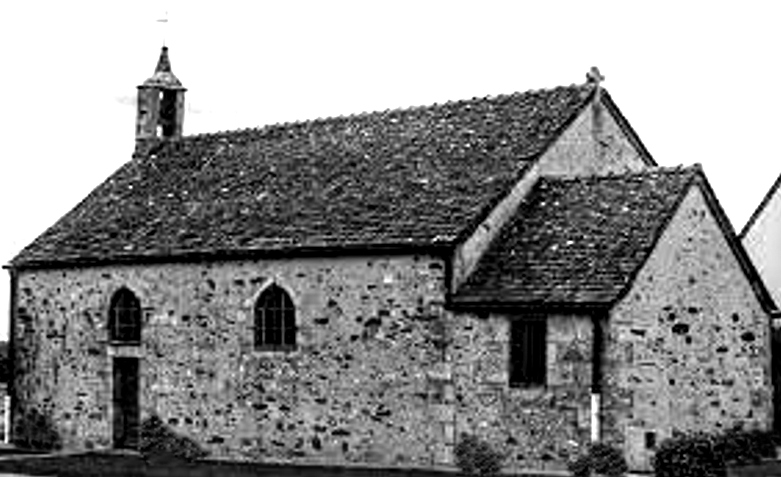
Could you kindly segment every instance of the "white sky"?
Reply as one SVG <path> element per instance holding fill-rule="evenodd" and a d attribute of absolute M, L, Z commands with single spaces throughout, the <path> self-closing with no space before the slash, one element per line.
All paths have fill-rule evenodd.
<path fill-rule="evenodd" d="M 165 35 L 174 72 L 187 88 L 184 134 L 260 126 L 272 123 L 419 105 L 582 82 L 589 67 L 596 64 L 606 77 L 606 87 L 660 166 L 701 163 L 734 227 L 739 231 L 781 171 L 780 152 L 776 150 L 781 104 L 781 2 L 769 2 L 616 2 L 402 1 L 171 2 L 69 2 L 0 2 L 0 113 L 0 263 L 5 264 L 129 158 L 134 144 L 135 87 L 152 74 Z M 7 336 L 9 282 L 7 271 L 0 282 L 0 338 Z M 168 10 L 170 20 L 166 33 L 156 21 Z"/>

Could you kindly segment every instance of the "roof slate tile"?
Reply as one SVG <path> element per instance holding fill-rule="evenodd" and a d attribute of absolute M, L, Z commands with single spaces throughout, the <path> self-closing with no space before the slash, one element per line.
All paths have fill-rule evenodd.
<path fill-rule="evenodd" d="M 560 305 L 609 303 L 618 296 L 645 260 L 698 171 L 698 166 L 688 168 L 656 169 L 638 173 L 571 179 L 541 179 L 481 259 L 474 272 L 453 297 L 453 303 L 462 305 L 486 303 L 497 304 Z"/>
<path fill-rule="evenodd" d="M 580 85 L 406 109 L 186 137 L 160 143 L 144 156 L 137 156 L 98 187 L 86 199 L 28 246 L 11 263 L 15 266 L 133 259 L 139 257 L 169 257 L 194 254 L 246 253 L 302 247 L 451 243 L 518 179 L 527 164 L 537 158 L 591 99 L 593 86 Z"/>

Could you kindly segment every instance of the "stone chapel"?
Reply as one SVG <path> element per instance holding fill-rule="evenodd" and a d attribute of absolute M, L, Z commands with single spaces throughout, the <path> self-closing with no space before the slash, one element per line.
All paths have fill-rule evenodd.
<path fill-rule="evenodd" d="M 127 162 L 7 264 L 11 279 L 12 439 L 22 446 L 36 430 L 52 434 L 64 449 L 136 448 L 140 421 L 154 414 L 220 458 L 393 467 L 452 465 L 452 448 L 463 433 L 476 434 L 507 454 L 508 469 L 562 468 L 579 447 L 598 439 L 622 447 L 633 469 L 647 469 L 656 445 L 677 430 L 726 428 L 738 422 L 765 429 L 773 422 L 769 314 L 774 304 L 737 238 L 700 166 L 660 168 L 610 96 L 595 68 L 581 84 L 418 107 L 188 136 L 183 133 L 185 87 L 174 74 L 164 46 L 153 76 L 138 87 L 136 148 Z"/>

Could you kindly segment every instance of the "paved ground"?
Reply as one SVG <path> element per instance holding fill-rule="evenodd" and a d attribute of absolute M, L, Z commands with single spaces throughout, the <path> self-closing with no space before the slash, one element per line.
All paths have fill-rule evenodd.
<path fill-rule="evenodd" d="M 18 474 L 4 473 L 0 473 L 0 477 L 42 477 L 40 476 L 30 476 L 26 474 Z"/>

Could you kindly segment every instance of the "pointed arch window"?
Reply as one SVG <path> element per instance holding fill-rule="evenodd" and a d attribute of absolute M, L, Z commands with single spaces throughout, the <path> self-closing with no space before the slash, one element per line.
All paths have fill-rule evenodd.
<path fill-rule="evenodd" d="M 111 341 L 116 342 L 130 344 L 136 344 L 141 342 L 141 311 L 140 302 L 133 292 L 126 288 L 120 288 L 112 297 L 109 310 L 109 332 Z"/>
<path fill-rule="evenodd" d="M 295 309 L 292 301 L 287 292 L 277 285 L 271 285 L 262 293 L 255 303 L 254 318 L 254 337 L 255 349 L 260 350 L 283 351 L 293 351 L 296 347 L 296 336 Z"/>

